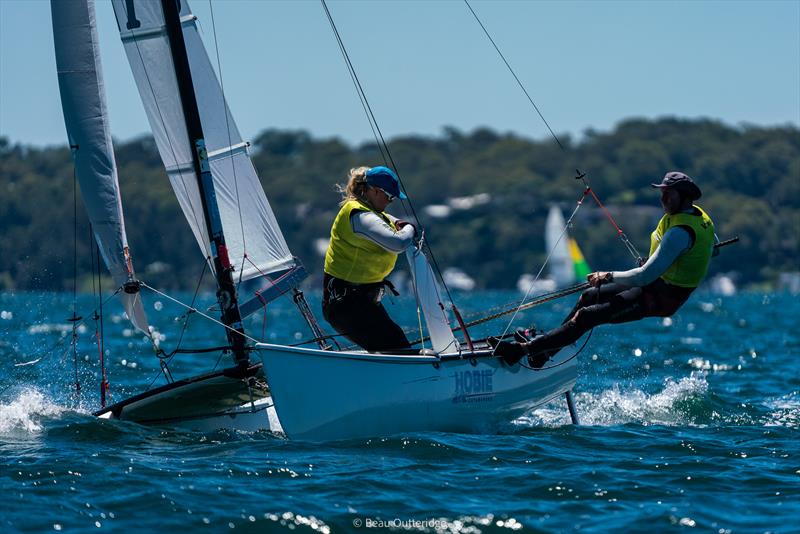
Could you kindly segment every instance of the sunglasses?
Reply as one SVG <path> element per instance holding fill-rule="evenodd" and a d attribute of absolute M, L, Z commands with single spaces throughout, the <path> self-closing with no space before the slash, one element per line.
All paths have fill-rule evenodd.
<path fill-rule="evenodd" d="M 382 192 L 387 198 L 389 202 L 392 202 L 396 197 L 385 190 L 379 187 L 373 186 L 376 189 Z"/>

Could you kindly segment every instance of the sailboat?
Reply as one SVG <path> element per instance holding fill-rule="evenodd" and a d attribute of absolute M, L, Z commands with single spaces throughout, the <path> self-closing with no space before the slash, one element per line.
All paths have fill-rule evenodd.
<path fill-rule="evenodd" d="M 325 440 L 376 436 L 417 431 L 489 431 L 554 398 L 565 395 L 574 421 L 578 422 L 570 394 L 578 375 L 573 347 L 565 348 L 542 369 L 505 365 L 485 340 L 472 340 L 463 322 L 454 328 L 450 309 L 420 241 L 406 253 L 417 304 L 428 331 L 419 348 L 388 354 L 332 349 L 298 287 L 306 273 L 301 263 L 291 255 L 226 102 L 186 0 L 112 0 L 119 29 L 165 170 L 197 243 L 215 277 L 220 313 L 217 323 L 227 336 L 228 345 L 222 349 L 232 357 L 231 367 L 174 381 L 166 371 L 166 384 L 102 408 L 94 414 L 101 418 L 209 429 L 227 427 L 248 430 L 279 427 L 267 414 L 273 406 L 281 429 L 290 438 Z M 92 0 L 51 0 L 62 105 L 80 184 L 97 240 L 132 323 L 146 334 L 150 331 L 141 304 L 141 289 L 152 289 L 136 277 L 125 234 L 121 201 L 109 134 Z M 315 348 L 260 343 L 245 332 L 242 319 L 289 292 L 319 345 Z M 463 339 L 454 336 L 460 329 Z"/>
<path fill-rule="evenodd" d="M 548 277 L 538 280 L 533 274 L 522 274 L 517 283 L 517 287 L 520 292 L 527 293 L 543 293 L 566 287 L 585 280 L 587 276 L 591 271 L 575 239 L 569 235 L 565 220 L 560 208 L 554 204 L 550 206 L 546 220 L 544 236 L 546 250 L 549 255 L 547 264 L 548 268 Z"/>

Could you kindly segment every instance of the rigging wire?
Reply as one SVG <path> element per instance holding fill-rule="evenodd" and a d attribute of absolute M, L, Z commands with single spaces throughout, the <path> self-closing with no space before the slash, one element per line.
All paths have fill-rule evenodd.
<path fill-rule="evenodd" d="M 585 173 L 578 172 L 576 179 L 581 179 L 585 186 L 585 190 L 576 208 L 565 227 L 556 245 L 560 242 L 566 230 L 571 225 L 571 221 L 587 194 L 591 193 L 592 197 L 604 212 L 616 229 L 619 237 L 623 244 L 633 256 L 637 263 L 641 261 L 641 256 L 619 226 L 613 219 L 608 211 L 588 184 Z M 544 123 L 562 151 L 566 151 L 566 149 L 560 141 L 539 109 L 498 46 L 477 14 L 469 3 L 469 0 L 464 0 L 466 5 L 501 58 L 532 106 Z M 534 282 L 538 279 L 555 248 L 548 252 L 548 256 L 539 271 Z M 504 335 L 507 332 L 516 316 L 516 311 L 514 315 L 504 331 Z M 533 281 L 525 296 L 526 299 L 533 286 Z"/>
<path fill-rule="evenodd" d="M 256 343 L 260 343 L 260 341 L 244 333 L 240 332 L 232 327 L 223 323 L 220 321 L 202 312 L 196 308 L 185 303 L 149 285 L 142 281 L 142 287 L 148 289 L 154 293 L 164 297 L 176 303 L 177 304 L 186 308 L 190 311 L 199 315 L 226 329 L 239 334 L 245 338 Z"/>
<path fill-rule="evenodd" d="M 182 327 L 180 332 L 178 341 L 175 348 L 166 358 L 162 357 L 163 350 L 159 348 L 157 354 L 161 363 L 160 365 L 161 369 L 154 377 L 145 390 L 150 390 L 160 374 L 164 374 L 165 378 L 169 379 L 171 376 L 168 366 L 171 362 L 175 354 L 179 352 L 183 338 L 187 329 L 189 321 L 193 312 L 191 308 L 185 315 Z M 191 301 L 191 307 L 193 308 L 206 272 L 208 268 L 208 262 L 205 258 L 203 261 L 203 268 L 199 277 L 197 285 Z"/>
<path fill-rule="evenodd" d="M 497 45 L 485 26 L 471 6 L 468 0 L 464 0 L 466 5 L 499 55 L 534 109 L 547 127 L 550 133 L 558 145 L 562 150 L 566 150 L 539 109 L 513 69 Z"/>
<path fill-rule="evenodd" d="M 101 259 L 99 245 L 93 242 L 96 248 L 97 266 L 97 279 L 98 289 L 97 293 L 99 313 L 95 315 L 96 325 L 99 314 L 99 330 L 96 330 L 96 337 L 99 354 L 99 361 L 101 368 L 101 406 L 105 407 L 109 386 L 106 374 L 105 361 L 104 336 L 104 319 L 102 293 L 101 266 L 100 261 Z"/>
<path fill-rule="evenodd" d="M 326 0 L 320 0 L 351 76 L 364 108 L 371 125 L 374 124 L 373 133 L 376 134 L 376 142 L 380 148 L 381 144 L 386 153 L 384 159 L 385 163 L 389 163 L 396 173 L 399 181 L 404 190 L 406 189 L 404 185 L 396 164 L 392 156 L 373 111 L 367 99 L 366 94 L 353 66 L 340 34 L 327 5 Z M 431 261 L 440 279 L 451 304 L 455 305 L 449 288 L 444 279 L 432 248 L 428 241 L 427 248 L 430 255 Z M 423 234 L 424 230 L 422 224 L 410 199 L 406 199 L 404 206 L 407 204 L 413 218 L 420 226 L 420 233 Z"/>
<path fill-rule="evenodd" d="M 347 68 L 349 74 L 354 85 L 361 104 L 366 116 L 382 158 L 385 164 L 392 158 L 387 153 L 388 149 L 373 114 L 367 99 L 345 47 L 325 0 L 321 0 L 321 2 Z"/>
<path fill-rule="evenodd" d="M 100 288 L 100 254 L 99 247 L 95 249 L 93 230 L 90 222 L 89 224 L 89 241 L 92 288 L 92 295 L 96 298 L 98 303 L 91 316 L 95 324 L 95 341 L 98 348 L 98 362 L 101 368 L 100 377 L 100 385 L 101 405 L 105 408 L 105 394 L 108 385 L 105 372 L 104 357 L 104 353 L 102 343 L 102 328 L 99 321 L 102 321 L 102 292 Z"/>
<path fill-rule="evenodd" d="M 501 337 L 507 333 L 516 317 L 539 279 L 545 267 L 549 262 L 556 249 L 566 234 L 568 228 L 570 228 L 573 220 L 590 190 L 587 188 L 577 203 L 573 211 L 566 222 L 556 242 L 548 253 L 534 279 L 529 285 L 521 301 L 519 306 L 508 322 L 503 332 Z"/>
<path fill-rule="evenodd" d="M 67 338 L 66 337 L 62 337 L 48 348 L 42 351 L 43 355 L 33 362 L 26 364 L 31 366 L 39 364 L 49 356 L 53 354 L 56 349 L 64 343 Z M 79 321 L 76 321 L 76 328 L 79 328 L 85 325 L 89 317 L 97 313 L 97 307 L 91 313 L 83 316 L 78 316 Z M 124 289 L 121 285 L 115 292 L 105 299 L 102 303 L 106 304 Z M 63 351 L 61 354 L 65 354 Z"/>
<path fill-rule="evenodd" d="M 567 150 L 560 141 L 539 109 L 517 75 L 492 37 L 485 26 L 469 3 L 469 0 L 464 0 L 466 5 L 501 58 L 532 106 L 535 110 L 548 129 L 550 133 L 563 152 Z M 634 255 L 634 259 L 638 261 L 641 257 L 635 247 L 630 241 L 591 188 L 586 179 L 586 174 L 578 170 L 576 178 L 582 180 L 586 188 L 586 191 L 590 193 L 598 205 L 603 211 L 617 231 L 620 238 L 628 250 Z"/>
<path fill-rule="evenodd" d="M 212 0 L 209 0 L 209 5 L 212 28 L 219 78 L 220 90 L 222 94 L 222 106 L 225 117 L 225 121 L 228 139 L 228 147 L 230 151 L 232 144 L 232 139 L 228 109 L 226 102 L 223 78 L 215 22 Z M 240 228 L 242 236 L 242 243 L 243 255 L 247 255 L 247 246 L 240 200 L 240 197 L 234 155 L 231 151 L 229 156 L 231 164 L 236 197 L 238 215 L 239 215 Z M 240 274 L 240 282 L 241 280 L 241 272 Z"/>
<path fill-rule="evenodd" d="M 139 38 L 135 30 L 130 29 L 132 40 L 136 48 L 140 63 L 157 112 L 161 127 L 165 133 L 164 137 L 167 141 L 175 165 L 174 167 L 178 174 L 185 198 L 190 199 L 194 198 L 189 191 L 186 184 L 186 179 L 177 155 L 175 147 L 168 132 L 170 131 L 166 126 L 166 122 L 152 83 L 151 79 L 138 42 Z M 202 232 L 205 228 L 203 215 L 199 219 L 194 207 L 194 203 L 190 201 L 188 204 L 191 215 L 197 228 Z M 212 255 L 207 240 L 203 240 L 202 244 L 205 250 L 207 256 Z M 166 161 L 164 161 L 165 171 L 169 177 Z M 192 146 L 189 150 L 193 150 Z M 114 7 L 116 9 L 116 3 Z"/>
<path fill-rule="evenodd" d="M 75 165 L 73 165 L 73 291 L 72 316 L 69 320 L 72 324 L 72 351 L 74 367 L 74 375 L 76 395 L 80 395 L 81 388 L 78 373 L 77 350 L 77 327 L 76 323 L 81 319 L 76 315 L 77 305 L 77 279 L 78 275 L 77 268 L 77 225 L 77 173 Z M 74 150 L 74 156 L 77 157 L 78 145 L 71 146 Z"/>

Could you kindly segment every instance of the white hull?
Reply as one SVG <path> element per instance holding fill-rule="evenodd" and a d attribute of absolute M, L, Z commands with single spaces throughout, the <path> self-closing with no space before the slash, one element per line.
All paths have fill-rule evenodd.
<path fill-rule="evenodd" d="M 485 350 L 472 353 L 476 357 L 460 359 L 457 355 L 430 356 L 424 355 L 390 355 L 355 352 L 345 353 L 258 343 L 280 425 L 291 439 L 326 440 L 381 436 L 414 431 L 493 432 L 500 423 L 511 421 L 531 409 L 571 390 L 578 378 L 574 347 L 566 347 L 541 370 L 531 370 L 520 365 L 508 366 Z"/>

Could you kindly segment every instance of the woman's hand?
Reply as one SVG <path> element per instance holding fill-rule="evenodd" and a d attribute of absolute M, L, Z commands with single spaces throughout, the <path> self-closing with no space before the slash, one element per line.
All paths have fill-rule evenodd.
<path fill-rule="evenodd" d="M 594 287 L 598 287 L 604 283 L 608 283 L 612 281 L 612 272 L 595 272 L 591 273 L 587 276 L 587 280 L 590 285 Z"/>
<path fill-rule="evenodd" d="M 399 220 L 395 221 L 395 226 L 398 231 L 402 229 L 406 226 L 411 226 L 414 230 L 414 235 L 418 234 L 417 233 L 417 230 L 415 225 L 414 225 L 410 222 L 404 220 L 398 219 Z"/>

